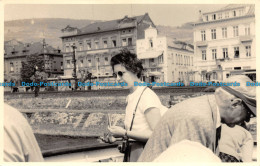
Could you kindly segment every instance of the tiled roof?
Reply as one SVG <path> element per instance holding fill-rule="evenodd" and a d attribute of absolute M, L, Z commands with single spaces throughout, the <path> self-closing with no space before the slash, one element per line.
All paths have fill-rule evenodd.
<path fill-rule="evenodd" d="M 80 34 L 85 34 L 99 32 L 115 30 L 122 28 L 120 26 L 120 21 L 124 19 L 134 20 L 131 23 L 130 21 L 129 27 L 136 25 L 132 23 L 138 22 L 136 23 L 140 22 L 145 15 L 141 15 L 141 16 L 130 17 L 126 17 L 122 19 L 112 20 L 111 21 L 97 22 L 89 25 L 81 29 L 80 30 Z"/>
<path fill-rule="evenodd" d="M 6 45 L 4 46 L 5 52 L 8 55 L 6 56 L 11 56 L 13 55 L 12 52 L 15 51 L 16 53 L 14 55 L 19 56 L 33 54 L 39 53 L 43 53 L 43 44 L 40 42 L 36 42 L 34 43 L 30 43 L 15 45 L 14 46 L 10 45 Z M 53 54 L 55 53 L 56 55 L 56 49 L 55 49 L 51 46 L 47 46 L 46 51 L 45 53 L 49 53 Z M 27 50 L 27 52 L 25 53 L 22 51 Z"/>
<path fill-rule="evenodd" d="M 180 44 L 178 44 L 182 41 L 175 40 L 171 38 L 168 38 L 167 36 L 167 45 L 168 47 L 183 51 L 193 52 L 193 48 L 192 50 L 187 44 L 186 48 L 185 50 L 182 46 L 184 45 Z"/>

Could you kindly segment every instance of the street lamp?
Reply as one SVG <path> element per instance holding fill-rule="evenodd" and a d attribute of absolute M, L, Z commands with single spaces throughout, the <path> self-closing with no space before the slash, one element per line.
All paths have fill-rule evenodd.
<path fill-rule="evenodd" d="M 77 88 L 77 82 L 76 67 L 76 59 L 75 54 L 76 56 L 76 51 L 77 47 L 75 46 L 75 42 L 72 46 L 73 51 L 72 62 L 74 64 L 73 69 L 73 75 L 72 75 L 75 81 L 75 89 L 74 90 L 78 89 Z"/>

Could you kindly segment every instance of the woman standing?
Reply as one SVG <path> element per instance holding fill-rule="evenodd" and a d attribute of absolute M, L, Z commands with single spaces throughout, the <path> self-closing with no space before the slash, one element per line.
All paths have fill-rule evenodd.
<path fill-rule="evenodd" d="M 111 58 L 111 65 L 118 82 L 119 83 L 125 83 L 128 85 L 121 87 L 129 89 L 130 94 L 127 97 L 127 103 L 125 115 L 125 128 L 117 126 L 112 126 L 108 128 L 112 135 L 117 138 L 125 138 L 133 140 L 130 144 L 131 149 L 129 153 L 125 158 L 127 161 L 134 162 L 138 159 L 143 149 L 145 144 L 151 135 L 154 128 L 164 112 L 168 109 L 162 105 L 158 97 L 151 89 L 144 86 L 135 86 L 135 82 L 141 83 L 140 79 L 143 68 L 141 61 L 137 59 L 136 55 L 127 50 L 123 50 L 118 54 Z"/>

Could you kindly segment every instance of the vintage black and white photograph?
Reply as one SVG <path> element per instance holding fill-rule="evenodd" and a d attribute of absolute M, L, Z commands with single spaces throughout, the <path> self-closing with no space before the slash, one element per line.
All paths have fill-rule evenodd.
<path fill-rule="evenodd" d="M 3 80 L 0 84 L 4 92 L 3 135 L 3 162 L 10 162 L 180 162 L 201 163 L 208 162 L 223 163 L 232 162 L 257 163 L 257 128 L 256 89 L 259 85 L 256 75 L 256 13 L 257 1 L 243 1 L 243 3 L 196 3 L 174 4 L 174 2 L 164 3 L 102 3 L 96 4 L 86 2 L 69 4 L 23 3 L 9 3 L 4 0 L 4 54 L 3 59 L 4 63 Z"/>

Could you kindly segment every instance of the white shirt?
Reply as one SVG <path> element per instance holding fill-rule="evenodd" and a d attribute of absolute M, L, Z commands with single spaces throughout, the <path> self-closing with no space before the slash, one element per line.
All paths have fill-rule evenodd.
<path fill-rule="evenodd" d="M 134 131 L 147 131 L 151 130 L 144 114 L 147 109 L 154 107 L 160 109 L 161 116 L 162 115 L 169 109 L 167 108 L 161 104 L 161 102 L 159 98 L 150 88 L 146 88 L 142 95 L 137 108 L 135 117 L 132 129 Z M 130 128 L 134 110 L 135 110 L 137 103 L 142 92 L 145 87 L 139 86 L 138 86 L 136 90 L 131 94 L 130 93 L 127 97 L 127 102 L 125 118 L 125 126 L 128 131 Z"/>
<path fill-rule="evenodd" d="M 224 124 L 222 124 L 221 135 L 221 137 L 219 141 L 219 151 L 233 156 L 237 158 L 238 160 L 242 160 L 244 162 L 248 162 L 252 161 L 253 147 L 253 139 L 251 133 L 242 127 L 237 125 L 235 127 L 231 128 Z"/>

